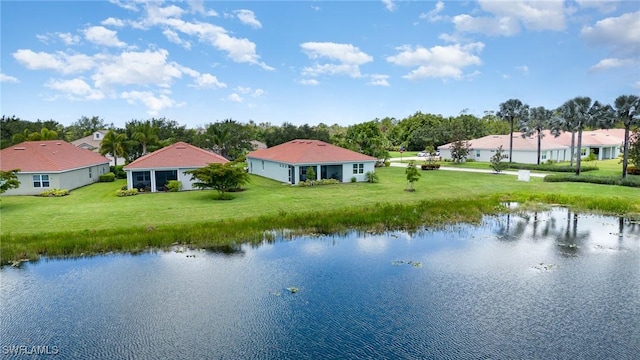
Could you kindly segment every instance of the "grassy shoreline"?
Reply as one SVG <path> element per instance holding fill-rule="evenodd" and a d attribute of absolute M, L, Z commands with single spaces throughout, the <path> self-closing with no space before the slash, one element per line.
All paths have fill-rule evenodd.
<path fill-rule="evenodd" d="M 206 247 L 270 240 L 274 232 L 286 230 L 289 235 L 308 233 L 337 233 L 351 229 L 366 231 L 407 230 L 461 222 L 477 222 L 485 215 L 505 212 L 503 202 L 518 202 L 524 204 L 555 204 L 567 206 L 577 210 L 635 217 L 640 216 L 640 191 L 621 187 L 585 184 L 547 183 L 537 179 L 527 182 L 517 182 L 514 177 L 505 175 L 434 172 L 424 173 L 414 193 L 403 192 L 406 182 L 403 168 L 379 169 L 380 184 L 345 184 L 306 188 L 286 186 L 263 178 L 253 177 L 246 191 L 234 194 L 236 199 L 224 202 L 212 200 L 214 191 L 199 191 L 142 195 L 121 199 L 114 195 L 119 183 L 96 184 L 77 190 L 65 198 L 3 197 L 0 203 L 2 214 L 0 263 L 5 264 L 22 259 L 36 259 L 40 256 L 76 256 L 115 252 L 135 252 L 166 248 L 176 244 Z"/>

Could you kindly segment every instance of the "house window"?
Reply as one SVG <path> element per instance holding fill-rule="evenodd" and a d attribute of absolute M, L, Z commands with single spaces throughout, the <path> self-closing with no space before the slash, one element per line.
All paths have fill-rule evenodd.
<path fill-rule="evenodd" d="M 541 154 L 541 159 L 543 160 L 547 159 L 547 153 L 546 151 L 542 151 Z"/>
<path fill-rule="evenodd" d="M 586 156 L 587 152 L 587 148 L 582 148 L 581 151 L 581 156 Z"/>
<path fill-rule="evenodd" d="M 364 172 L 364 164 L 353 164 L 353 174 L 363 174 Z"/>
<path fill-rule="evenodd" d="M 89 178 L 92 178 L 92 168 L 91 167 L 87 170 L 89 170 Z"/>
<path fill-rule="evenodd" d="M 476 150 L 476 156 L 478 159 L 481 155 L 481 151 L 480 150 Z"/>
<path fill-rule="evenodd" d="M 48 188 L 50 185 L 49 179 L 49 175 L 33 175 L 33 184 L 34 188 Z"/>
<path fill-rule="evenodd" d="M 262 167 L 263 172 L 264 170 L 264 160 L 261 161 Z"/>

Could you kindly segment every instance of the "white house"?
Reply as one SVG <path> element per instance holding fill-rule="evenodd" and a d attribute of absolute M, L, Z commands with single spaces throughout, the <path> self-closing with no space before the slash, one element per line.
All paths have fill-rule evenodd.
<path fill-rule="evenodd" d="M 615 159 L 620 153 L 620 148 L 624 134 L 623 129 L 611 129 L 609 130 L 583 131 L 581 156 L 586 158 L 592 151 L 598 160 Z M 541 154 L 540 162 L 545 163 L 549 161 L 558 162 L 571 161 L 571 133 L 565 132 L 556 137 L 546 130 L 540 144 Z M 467 158 L 488 163 L 498 147 L 502 146 L 504 154 L 508 155 L 509 147 L 509 134 L 505 135 L 490 135 L 469 141 L 471 152 Z M 522 133 L 516 131 L 513 135 L 512 162 L 537 164 L 537 136 L 522 137 Z M 443 159 L 451 159 L 450 143 L 437 147 Z M 574 142 L 575 151 L 577 154 L 577 133 Z"/>
<path fill-rule="evenodd" d="M 219 155 L 183 142 L 178 142 L 169 146 L 143 156 L 130 163 L 123 168 L 127 175 L 127 186 L 129 190 L 135 188 L 153 192 L 163 191 L 166 184 L 171 180 L 176 180 L 181 181 L 183 190 L 194 190 L 190 175 L 184 172 L 204 167 L 211 163 L 219 163 L 223 164 L 228 162 L 228 160 Z"/>
<path fill-rule="evenodd" d="M 96 153 L 99 153 L 102 140 L 109 130 L 99 130 L 88 136 L 72 141 L 71 143 L 76 146 L 85 149 L 92 151 Z M 115 158 L 110 154 L 105 155 L 110 161 L 110 165 L 115 165 Z M 117 164 L 121 165 L 125 164 L 126 159 L 119 157 L 117 159 Z"/>
<path fill-rule="evenodd" d="M 19 169 L 20 171 L 17 175 L 20 184 L 19 188 L 7 190 L 3 195 L 37 195 L 48 189 L 65 189 L 70 190 L 99 181 L 99 175 L 109 172 L 109 160 L 105 157 L 85 149 L 80 148 L 61 140 L 47 140 L 45 141 L 28 141 L 0 150 L 0 170 L 5 171 Z"/>
<path fill-rule="evenodd" d="M 313 168 L 317 179 L 336 179 L 342 182 L 350 182 L 353 176 L 359 182 L 366 181 L 366 173 L 375 171 L 376 158 L 317 140 L 311 140 L 297 139 L 269 148 L 256 150 L 246 155 L 249 173 L 262 176 L 286 183 L 293 184 L 307 180 L 307 171 L 309 167 Z"/>

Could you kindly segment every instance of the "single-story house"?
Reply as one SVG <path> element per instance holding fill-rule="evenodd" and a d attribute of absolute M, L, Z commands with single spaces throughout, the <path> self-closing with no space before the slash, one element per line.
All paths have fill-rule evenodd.
<path fill-rule="evenodd" d="M 88 136 L 72 141 L 71 143 L 76 146 L 85 149 L 92 151 L 99 154 L 102 140 L 109 130 L 97 130 L 92 134 Z M 113 156 L 110 154 L 105 155 L 110 161 L 111 166 L 115 165 L 115 161 Z M 116 162 L 121 165 L 125 164 L 126 159 L 118 157 Z"/>
<path fill-rule="evenodd" d="M 256 150 L 246 155 L 249 173 L 258 175 L 286 183 L 293 184 L 307 180 L 307 168 L 313 167 L 317 179 L 335 179 L 341 182 L 350 182 L 353 176 L 358 182 L 366 181 L 366 173 L 375 171 L 376 158 L 317 140 L 311 140 L 297 139 L 269 148 Z"/>
<path fill-rule="evenodd" d="M 596 156 L 598 160 L 615 159 L 620 153 L 620 146 L 623 140 L 624 130 L 618 129 L 583 131 L 582 138 L 582 148 L 580 152 L 582 157 L 587 157 L 592 151 Z M 541 164 L 548 161 L 559 162 L 571 161 L 571 132 L 563 132 L 557 137 L 553 136 L 549 130 L 543 131 L 544 136 L 541 140 L 540 153 Z M 468 158 L 488 163 L 498 147 L 502 146 L 504 154 L 508 156 L 509 148 L 509 134 L 504 135 L 490 135 L 469 141 L 471 151 Z M 523 137 L 521 132 L 513 132 L 512 162 L 533 164 L 537 163 L 537 135 Z M 450 143 L 437 147 L 443 159 L 451 159 Z M 575 152 L 577 153 L 577 132 L 574 141 Z"/>
<path fill-rule="evenodd" d="M 204 167 L 211 163 L 219 163 L 223 164 L 228 162 L 228 160 L 217 154 L 183 142 L 178 142 L 171 145 L 140 157 L 123 168 L 127 175 L 127 186 L 129 190 L 135 188 L 142 190 L 154 192 L 163 191 L 166 184 L 171 180 L 177 180 L 181 182 L 183 190 L 194 190 L 193 183 L 190 175 L 184 172 Z"/>
<path fill-rule="evenodd" d="M 46 140 L 44 141 L 28 141 L 0 150 L 0 170 L 5 171 L 21 169 L 17 175 L 21 185 L 17 188 L 6 191 L 3 195 L 37 195 L 46 190 L 53 189 L 65 189 L 70 190 L 99 181 L 99 175 L 109 172 L 109 160 L 105 157 L 85 149 L 80 148 L 61 140 Z"/>

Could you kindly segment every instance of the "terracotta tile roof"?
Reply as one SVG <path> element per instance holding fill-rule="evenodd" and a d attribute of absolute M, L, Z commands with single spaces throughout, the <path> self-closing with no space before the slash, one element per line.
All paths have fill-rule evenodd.
<path fill-rule="evenodd" d="M 124 167 L 125 170 L 134 169 L 169 168 L 196 168 L 203 167 L 211 163 L 227 163 L 228 160 L 217 154 L 183 142 L 178 142 L 143 156 L 137 159 Z"/>
<path fill-rule="evenodd" d="M 624 129 L 611 129 L 609 130 L 583 131 L 582 142 L 582 147 L 599 146 L 614 146 L 618 145 L 623 141 Z M 490 135 L 477 139 L 469 140 L 472 149 L 495 149 L 502 145 L 504 150 L 509 148 L 509 134 L 504 135 Z M 557 137 L 553 136 L 548 129 L 543 131 L 544 136 L 541 142 L 541 150 L 548 150 L 563 149 L 571 146 L 571 132 L 563 132 Z M 537 139 L 535 135 L 523 139 L 521 132 L 513 132 L 513 150 L 537 150 Z M 450 143 L 437 147 L 440 149 L 449 149 Z M 576 134 L 574 146 L 577 146 L 577 132 Z"/>
<path fill-rule="evenodd" d="M 376 161 L 376 158 L 330 144 L 317 140 L 308 140 L 300 139 L 291 141 L 266 149 L 259 149 L 250 153 L 245 157 L 280 162 L 290 164 L 311 164 L 362 161 Z"/>
<path fill-rule="evenodd" d="M 101 155 L 82 148 L 77 147 L 71 144 L 61 140 L 47 140 L 45 141 L 28 141 L 0 150 L 0 169 L 6 171 L 14 169 L 19 169 L 23 172 L 61 172 L 100 164 L 109 163 L 109 159 Z"/>

